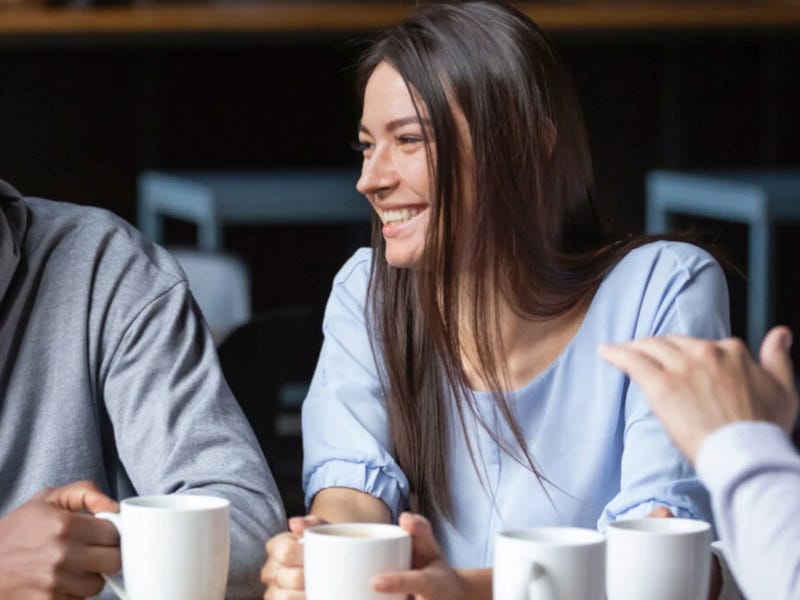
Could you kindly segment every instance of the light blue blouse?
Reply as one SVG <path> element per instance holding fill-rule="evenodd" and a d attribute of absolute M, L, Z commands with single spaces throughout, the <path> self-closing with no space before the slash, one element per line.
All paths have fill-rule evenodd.
<path fill-rule="evenodd" d="M 597 345 L 656 335 L 682 334 L 715 339 L 729 335 L 727 286 L 720 267 L 707 252 L 685 243 L 657 242 L 633 250 L 618 263 L 601 284 L 578 331 L 561 355 L 541 374 L 509 396 L 537 467 L 549 482 L 543 483 L 503 451 L 477 422 L 470 427 L 478 468 L 471 463 L 463 431 L 455 418 L 450 427 L 450 481 L 456 512 L 454 524 L 430 514 L 446 557 L 457 567 L 479 567 L 491 564 L 494 534 L 503 530 L 546 525 L 566 525 L 604 529 L 606 523 L 622 517 L 641 517 L 658 505 L 668 506 L 678 516 L 712 520 L 708 497 L 691 468 L 671 442 L 650 411 L 640 390 L 618 371 L 597 358 Z M 323 325 L 325 338 L 312 384 L 303 408 L 304 469 L 303 480 L 308 506 L 317 492 L 328 487 L 349 487 L 369 493 L 385 502 L 395 518 L 407 507 L 408 481 L 394 460 L 385 407 L 364 316 L 371 252 L 362 248 L 346 263 L 335 278 Z M 489 393 L 475 393 L 480 411 L 496 432 L 513 440 Z"/>

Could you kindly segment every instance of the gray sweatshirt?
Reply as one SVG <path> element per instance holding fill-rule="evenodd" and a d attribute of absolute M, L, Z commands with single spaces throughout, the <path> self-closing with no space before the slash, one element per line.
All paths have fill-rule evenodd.
<path fill-rule="evenodd" d="M 222 376 L 213 344 L 191 295 L 184 274 L 168 253 L 146 241 L 137 231 L 107 211 L 22 197 L 12 187 L 0 180 L 0 515 L 7 513 L 44 488 L 89 478 L 112 497 L 177 492 L 217 494 L 230 500 L 232 523 L 229 598 L 260 598 L 259 570 L 265 558 L 264 540 L 285 528 L 285 517 L 273 478 L 253 434 Z"/>

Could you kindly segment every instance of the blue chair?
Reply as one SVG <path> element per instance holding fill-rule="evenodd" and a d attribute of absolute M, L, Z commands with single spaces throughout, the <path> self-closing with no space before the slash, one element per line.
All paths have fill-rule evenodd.
<path fill-rule="evenodd" d="M 356 169 L 334 169 L 269 170 L 257 171 L 146 171 L 138 177 L 138 222 L 140 230 L 156 243 L 164 245 L 163 217 L 168 216 L 193 222 L 198 226 L 198 247 L 210 251 L 221 251 L 224 245 L 224 225 L 229 224 L 365 224 L 369 222 L 371 210 L 367 201 L 356 191 L 355 186 L 359 174 Z"/>
<path fill-rule="evenodd" d="M 778 222 L 800 221 L 800 171 L 771 171 L 744 170 L 738 171 L 677 172 L 671 171 L 655 171 L 648 174 L 646 186 L 647 191 L 646 224 L 648 233 L 665 233 L 671 229 L 673 216 L 680 214 L 744 223 L 749 226 L 748 248 L 747 341 L 751 350 L 756 353 L 763 337 L 774 319 L 775 300 L 774 267 L 774 227 Z"/>

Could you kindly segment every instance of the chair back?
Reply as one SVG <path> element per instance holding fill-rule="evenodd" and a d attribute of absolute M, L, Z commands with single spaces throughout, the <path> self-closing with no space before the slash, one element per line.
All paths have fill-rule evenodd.
<path fill-rule="evenodd" d="M 232 255 L 189 248 L 170 248 L 169 250 L 181 266 L 186 275 L 193 295 L 217 344 L 221 342 L 229 332 L 238 326 L 249 321 L 252 315 L 250 280 L 246 266 L 241 259 Z"/>
<path fill-rule="evenodd" d="M 266 455 L 274 457 L 279 450 L 275 426 L 276 416 L 280 410 L 279 393 L 282 385 L 287 381 L 300 349 L 310 332 L 314 311 L 310 306 L 288 306 L 275 308 L 256 314 L 252 320 L 234 329 L 217 349 L 222 369 L 227 382 L 251 425 Z"/>

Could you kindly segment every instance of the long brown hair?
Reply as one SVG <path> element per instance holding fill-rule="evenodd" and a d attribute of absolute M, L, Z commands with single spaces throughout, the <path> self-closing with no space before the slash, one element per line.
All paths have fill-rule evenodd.
<path fill-rule="evenodd" d="M 625 253 L 646 238 L 613 239 L 606 233 L 594 200 L 594 180 L 586 133 L 578 100 L 566 70 L 545 35 L 533 21 L 506 3 L 471 1 L 427 5 L 384 35 L 363 56 L 358 70 L 361 95 L 373 70 L 383 61 L 393 66 L 425 107 L 434 144 L 427 144 L 434 183 L 429 229 L 421 267 L 413 270 L 388 266 L 379 221 L 375 219 L 367 320 L 373 327 L 371 339 L 385 394 L 395 457 L 409 480 L 411 510 L 453 519 L 453 498 L 448 486 L 448 430 L 454 417 L 467 434 L 466 415 L 472 414 L 504 450 L 541 478 L 504 393 L 507 372 L 497 335 L 499 320 L 497 299 L 509 304 L 516 314 L 531 320 L 546 320 L 562 315 L 593 294 L 604 276 Z M 461 359 L 465 334 L 479 350 L 477 367 L 515 438 L 510 443 L 491 431 L 476 409 Z M 455 119 L 453 105 L 464 114 L 469 132 L 472 156 L 467 156 Z M 460 173 L 467 160 L 475 166 L 467 183 Z M 469 443 L 472 464 L 478 465 Z"/>

